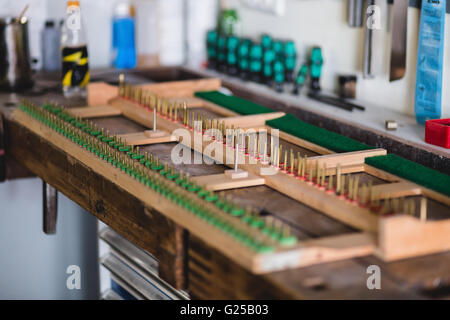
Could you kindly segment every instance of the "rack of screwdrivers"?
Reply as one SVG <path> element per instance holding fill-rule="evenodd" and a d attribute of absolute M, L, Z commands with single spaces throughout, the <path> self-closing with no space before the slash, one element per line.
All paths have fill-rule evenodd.
<path fill-rule="evenodd" d="M 293 75 L 297 60 L 297 54 L 294 42 L 291 40 L 284 41 L 273 39 L 269 34 L 263 34 L 259 41 L 253 41 L 248 38 L 240 38 L 234 35 L 224 35 L 219 33 L 215 30 L 211 30 L 207 34 L 206 42 L 208 59 L 207 68 L 215 69 L 219 71 L 242 79 L 265 84 L 281 92 L 285 83 L 290 83 L 294 82 L 294 75 Z"/>

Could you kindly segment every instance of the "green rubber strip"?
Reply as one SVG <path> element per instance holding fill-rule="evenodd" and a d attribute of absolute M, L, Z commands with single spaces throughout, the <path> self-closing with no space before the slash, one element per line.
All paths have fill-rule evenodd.
<path fill-rule="evenodd" d="M 195 96 L 211 102 L 243 115 L 251 115 L 264 113 L 268 113 L 275 112 L 271 109 L 263 106 L 241 98 L 234 96 L 229 96 L 217 91 L 205 91 L 203 92 L 195 92 Z"/>
<path fill-rule="evenodd" d="M 400 177 L 414 182 L 425 187 L 443 194 L 450 196 L 450 176 L 435 170 L 431 169 L 409 160 L 403 158 L 393 154 L 389 154 L 384 156 L 377 156 L 366 158 L 365 163 L 372 166 Z"/>
<path fill-rule="evenodd" d="M 302 139 L 309 141 L 330 150 L 337 152 L 348 152 L 374 149 L 372 147 L 352 139 L 302 121 L 291 114 L 288 114 L 283 117 L 277 119 L 266 121 L 266 125 L 280 130 Z"/>

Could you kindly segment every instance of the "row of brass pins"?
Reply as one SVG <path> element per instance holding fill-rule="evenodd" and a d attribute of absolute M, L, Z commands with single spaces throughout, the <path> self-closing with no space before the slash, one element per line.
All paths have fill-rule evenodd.
<path fill-rule="evenodd" d="M 291 227 L 286 224 L 279 219 L 271 215 L 269 215 L 265 217 L 265 225 L 270 228 L 271 228 L 277 232 L 281 233 L 284 236 L 290 236 L 291 234 Z"/>
<path fill-rule="evenodd" d="M 161 98 L 150 92 L 138 87 L 134 87 L 128 84 L 124 84 L 122 74 L 119 78 L 119 95 L 132 100 L 150 109 L 155 110 L 156 108 L 156 112 L 174 121 L 183 121 L 184 125 L 188 125 L 187 108 L 186 101 L 181 105 L 175 102 L 171 103 L 166 99 Z M 204 123 L 203 128 L 207 124 L 203 122 Z"/>

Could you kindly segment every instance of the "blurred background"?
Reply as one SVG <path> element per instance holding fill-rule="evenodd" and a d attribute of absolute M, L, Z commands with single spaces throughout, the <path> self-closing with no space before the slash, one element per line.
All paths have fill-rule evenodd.
<path fill-rule="evenodd" d="M 318 45 L 323 48 L 324 66 L 322 80 L 322 85 L 325 91 L 332 91 L 336 86 L 336 75 L 348 73 L 360 76 L 362 72 L 364 44 L 364 28 L 350 28 L 347 19 L 347 0 L 275 0 L 268 1 L 230 0 L 221 2 L 217 0 L 144 0 L 122 1 L 100 0 L 80 0 L 82 17 L 87 32 L 90 68 L 99 68 L 111 66 L 113 60 L 112 37 L 113 31 L 112 22 L 115 17 L 127 15 L 126 10 L 120 8 L 121 4 L 127 3 L 133 7 L 135 30 L 135 46 L 137 57 L 136 67 L 155 65 L 174 65 L 187 64 L 198 67 L 206 60 L 206 50 L 205 45 L 206 31 L 216 27 L 220 5 L 235 9 L 239 16 L 239 25 L 238 35 L 248 37 L 257 40 L 264 32 L 281 39 L 292 39 L 295 43 L 298 55 L 297 62 L 301 63 L 311 46 Z M 389 83 L 389 65 L 391 41 L 391 27 L 392 10 L 386 10 L 381 13 L 382 29 L 375 53 L 380 74 L 374 79 L 359 79 L 357 86 L 358 98 L 364 101 L 377 101 L 378 105 L 410 115 L 414 115 L 414 95 L 411 90 L 415 87 L 420 10 L 411 7 L 408 12 L 407 47 L 407 71 L 405 77 L 399 81 Z M 37 60 L 35 68 L 42 69 L 42 34 L 46 21 L 54 21 L 57 26 L 64 20 L 66 4 L 65 0 L 0 0 L 1 6 L 0 15 L 18 14 L 26 4 L 31 3 L 28 10 L 31 53 Z M 444 63 L 442 107 L 443 118 L 450 116 L 450 98 L 447 90 L 450 80 L 450 67 Z M 276 3 L 278 9 L 271 11 L 258 9 L 258 2 Z M 444 43 L 444 62 L 450 59 L 449 41 Z M 444 27 L 447 35 L 450 30 L 450 22 Z"/>

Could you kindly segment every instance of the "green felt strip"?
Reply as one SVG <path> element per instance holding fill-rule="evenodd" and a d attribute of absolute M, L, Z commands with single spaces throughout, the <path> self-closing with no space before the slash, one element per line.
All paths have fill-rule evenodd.
<path fill-rule="evenodd" d="M 435 170 L 428 168 L 416 163 L 393 154 L 389 154 L 384 156 L 377 156 L 366 158 L 364 163 L 388 172 L 400 177 L 414 182 L 418 184 L 433 190 L 450 196 L 450 176 Z"/>
<path fill-rule="evenodd" d="M 288 114 L 283 117 L 265 122 L 267 125 L 300 138 L 311 142 L 328 149 L 337 152 L 348 152 L 366 150 L 374 148 L 352 139 L 313 125 L 302 121 L 291 114 Z"/>
<path fill-rule="evenodd" d="M 374 149 L 369 146 L 352 139 L 313 125 L 309 124 L 298 119 L 294 116 L 289 114 L 285 116 L 274 120 L 267 121 L 266 124 L 273 127 L 295 136 L 309 141 L 336 152 L 347 152 Z M 259 114 L 273 112 L 271 109 L 238 97 L 225 95 L 217 91 L 206 91 L 204 92 L 196 92 L 195 96 L 211 102 L 243 115 Z"/>
<path fill-rule="evenodd" d="M 302 121 L 291 114 L 288 114 L 283 117 L 265 122 L 267 125 L 316 144 L 335 152 L 349 152 L 373 149 L 374 148 L 352 139 L 313 125 Z M 366 158 L 366 163 L 428 188 L 450 196 L 450 176 L 428 168 L 416 163 L 392 154 L 389 155 Z M 228 96 L 216 91 L 208 92 L 195 92 L 196 96 L 219 105 L 236 112 L 245 115 L 273 112 L 272 110 L 244 99 L 232 96 Z"/>
<path fill-rule="evenodd" d="M 211 102 L 243 115 L 250 115 L 274 112 L 271 109 L 252 102 L 235 96 L 226 95 L 217 91 L 206 91 L 202 92 L 195 92 L 195 96 Z"/>

